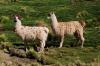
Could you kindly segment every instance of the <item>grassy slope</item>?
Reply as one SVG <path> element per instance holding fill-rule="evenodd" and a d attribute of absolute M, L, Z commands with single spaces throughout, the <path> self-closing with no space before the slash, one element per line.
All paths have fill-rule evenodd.
<path fill-rule="evenodd" d="M 5 16 L 9 19 L 5 19 L 5 17 L 4 17 L 4 21 L 2 21 L 4 26 L 3 28 L 7 31 L 1 33 L 5 34 L 7 40 L 4 41 L 6 42 L 10 42 L 14 44 L 18 44 L 22 43 L 22 42 L 19 37 L 15 37 L 17 36 L 12 32 L 9 30 L 12 30 L 14 25 L 13 21 L 11 20 L 11 16 L 14 14 L 19 13 L 22 17 L 22 23 L 25 25 L 33 25 L 38 21 L 39 21 L 43 20 L 46 25 L 47 23 L 49 28 L 50 22 L 46 19 L 47 17 L 48 12 L 53 11 L 55 12 L 57 16 L 59 21 L 63 21 L 76 20 L 77 13 L 84 11 L 86 12 L 86 15 L 82 17 L 87 21 L 88 27 L 88 28 L 86 28 L 85 36 L 86 40 L 84 45 L 85 45 L 86 48 L 82 49 L 78 48 L 62 48 L 60 49 L 56 48 L 52 48 L 48 49 L 46 56 L 47 54 L 47 56 L 52 58 L 58 61 L 64 66 L 68 63 L 75 62 L 76 59 L 77 61 L 77 57 L 83 62 L 87 63 L 91 63 L 93 59 L 98 59 L 96 60 L 97 62 L 99 57 L 100 60 L 100 42 L 99 38 L 100 39 L 99 31 L 100 33 L 100 28 L 89 27 L 89 26 L 93 25 L 93 27 L 95 22 L 96 24 L 96 22 L 95 18 L 99 17 L 100 11 L 100 7 L 99 2 L 85 2 L 79 3 L 75 5 L 71 5 L 69 1 L 70 0 L 32 0 L 28 1 L 26 0 L 22 0 L 17 3 L 14 3 L 6 2 L 3 0 L 2 0 L 0 6 L 0 17 Z M 64 46 L 68 46 L 73 43 L 74 38 L 68 39 L 66 37 L 64 44 Z M 53 43 L 51 41 L 51 43 L 53 47 Z M 99 48 L 95 48 L 98 47 L 99 47 Z M 5 2 L 2 2 L 3 1 Z"/>
<path fill-rule="evenodd" d="M 96 59 L 100 59 L 99 55 L 100 57 L 100 54 L 99 49 L 96 49 L 92 47 L 84 48 L 85 49 L 75 48 L 65 48 L 67 47 L 60 49 L 54 48 L 50 48 L 50 50 L 48 52 L 48 56 L 50 56 L 50 57 L 55 59 L 59 61 L 61 64 L 66 65 L 70 63 L 74 63 L 78 61 L 76 60 L 80 60 L 80 64 L 83 63 L 92 63 L 95 58 L 97 62 L 98 61 L 99 63 L 99 60 Z"/>

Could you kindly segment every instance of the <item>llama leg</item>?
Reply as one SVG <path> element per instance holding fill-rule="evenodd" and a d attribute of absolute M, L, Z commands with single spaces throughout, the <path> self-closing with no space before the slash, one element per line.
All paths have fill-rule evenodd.
<path fill-rule="evenodd" d="M 28 41 L 24 40 L 25 48 L 26 53 L 28 51 L 27 42 Z"/>
<path fill-rule="evenodd" d="M 85 40 L 83 36 L 83 31 L 81 31 L 79 35 L 81 43 L 81 48 L 83 48 L 84 40 Z"/>
<path fill-rule="evenodd" d="M 44 41 L 40 41 L 41 45 L 40 51 L 42 52 L 44 49 L 44 44 L 45 46 Z"/>
<path fill-rule="evenodd" d="M 43 44 L 45 48 L 45 41 L 43 41 Z"/>
<path fill-rule="evenodd" d="M 63 44 L 64 39 L 64 35 L 63 37 L 62 35 L 60 44 L 59 48 L 61 48 Z"/>
<path fill-rule="evenodd" d="M 75 43 L 71 46 L 75 47 L 78 45 L 79 45 L 79 37 L 75 37 L 76 39 Z"/>
<path fill-rule="evenodd" d="M 79 43 L 80 39 L 80 35 L 78 31 L 77 30 L 74 34 L 74 35 L 76 39 L 76 41 L 73 45 L 73 46 L 77 46 Z"/>
<path fill-rule="evenodd" d="M 81 36 L 81 48 L 83 48 L 84 40 L 85 40 L 83 36 Z"/>

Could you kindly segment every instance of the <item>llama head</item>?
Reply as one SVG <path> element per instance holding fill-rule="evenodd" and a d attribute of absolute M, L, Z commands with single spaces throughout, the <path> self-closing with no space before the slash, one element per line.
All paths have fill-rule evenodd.
<path fill-rule="evenodd" d="M 58 23 L 57 18 L 54 12 L 50 12 L 48 15 L 48 19 L 49 19 L 53 22 L 57 23 L 57 21 Z"/>
<path fill-rule="evenodd" d="M 21 19 L 22 18 L 18 15 L 15 15 L 14 18 L 14 22 L 18 22 L 16 21 Z"/>
<path fill-rule="evenodd" d="M 54 12 L 51 12 L 49 13 L 47 18 L 50 19 L 51 19 L 51 17 L 55 15 Z"/>

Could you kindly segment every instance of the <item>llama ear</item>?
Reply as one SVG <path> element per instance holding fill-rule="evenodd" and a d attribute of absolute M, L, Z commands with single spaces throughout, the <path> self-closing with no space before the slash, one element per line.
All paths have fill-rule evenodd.
<path fill-rule="evenodd" d="M 21 16 L 18 14 L 17 14 L 13 17 L 18 17 L 18 19 L 21 19 Z"/>
<path fill-rule="evenodd" d="M 51 12 L 51 14 L 54 14 L 54 12 Z"/>
<path fill-rule="evenodd" d="M 54 12 L 50 12 L 51 15 L 55 13 Z"/>

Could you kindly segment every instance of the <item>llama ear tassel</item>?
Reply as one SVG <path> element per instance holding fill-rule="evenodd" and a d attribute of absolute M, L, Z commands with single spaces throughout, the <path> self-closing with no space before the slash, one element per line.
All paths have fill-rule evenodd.
<path fill-rule="evenodd" d="M 54 12 L 50 12 L 51 15 L 55 13 Z"/>

